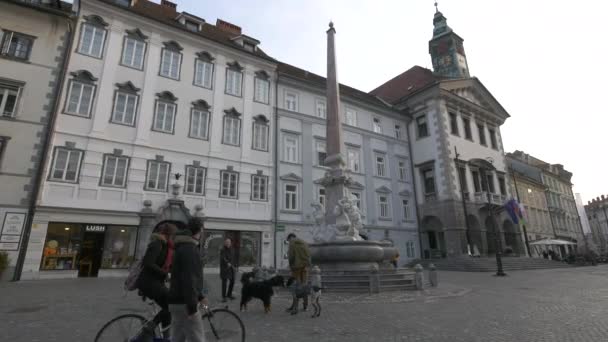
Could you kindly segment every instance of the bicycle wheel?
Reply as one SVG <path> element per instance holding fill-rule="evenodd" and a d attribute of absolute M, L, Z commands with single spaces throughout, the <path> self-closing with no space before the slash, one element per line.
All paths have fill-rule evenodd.
<path fill-rule="evenodd" d="M 245 335 L 246 337 L 245 327 L 238 315 L 227 309 L 220 308 L 211 310 L 211 315 L 205 313 L 203 317 L 206 341 L 220 341 L 241 342 L 245 342 Z"/>
<path fill-rule="evenodd" d="M 132 314 L 124 314 L 126 315 L 121 315 L 111 320 L 105 324 L 97 334 L 94 341 L 97 342 L 134 342 L 139 334 L 146 320 L 143 316 Z M 155 331 L 155 338 L 157 334 Z"/>

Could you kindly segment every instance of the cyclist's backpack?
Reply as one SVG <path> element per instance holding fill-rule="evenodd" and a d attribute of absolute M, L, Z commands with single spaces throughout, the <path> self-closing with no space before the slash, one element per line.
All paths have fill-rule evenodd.
<path fill-rule="evenodd" d="M 124 289 L 127 291 L 132 291 L 136 289 L 137 289 L 137 281 L 141 272 L 143 268 L 142 260 L 137 260 L 132 266 L 129 270 L 129 273 L 124 283 Z"/>

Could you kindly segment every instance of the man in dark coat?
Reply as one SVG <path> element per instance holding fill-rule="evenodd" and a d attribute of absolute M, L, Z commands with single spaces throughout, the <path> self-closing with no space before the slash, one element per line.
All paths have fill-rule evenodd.
<path fill-rule="evenodd" d="M 194 218 L 188 224 L 188 228 L 177 233 L 174 240 L 175 246 L 175 251 L 171 273 L 171 278 L 169 294 L 169 307 L 172 317 L 171 333 L 173 342 L 200 341 L 205 341 L 202 316 L 198 309 L 198 304 L 208 305 L 203 292 L 203 280 L 199 241 L 202 234 L 203 224 L 200 219 Z"/>
<path fill-rule="evenodd" d="M 226 302 L 226 298 L 232 300 L 236 299 L 232 295 L 234 285 L 234 281 L 236 268 L 234 251 L 231 244 L 231 239 L 227 238 L 224 242 L 224 246 L 220 252 L 220 274 L 222 290 L 222 302 Z"/>

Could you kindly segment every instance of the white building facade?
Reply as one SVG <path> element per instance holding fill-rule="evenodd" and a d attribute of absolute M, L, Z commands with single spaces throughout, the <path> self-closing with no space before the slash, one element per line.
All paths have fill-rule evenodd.
<path fill-rule="evenodd" d="M 109 276 L 122 274 L 142 251 L 150 233 L 141 230 L 142 212 L 157 213 L 167 207 L 174 182 L 181 185 L 180 198 L 191 212 L 202 207 L 207 218 L 204 241 L 208 266 L 217 266 L 219 249 L 225 237 L 231 237 L 235 243 L 241 266 L 271 265 L 273 252 L 271 219 L 273 198 L 273 111 L 276 63 L 258 48 L 259 41 L 243 34 L 238 26 L 219 20 L 212 26 L 194 15 L 176 12 L 176 5 L 167 1 L 157 4 L 144 0 L 129 3 L 92 0 L 81 1 L 80 15 L 66 82 L 60 97 L 61 107 L 55 130 L 38 207 L 35 217 L 22 278 Z"/>

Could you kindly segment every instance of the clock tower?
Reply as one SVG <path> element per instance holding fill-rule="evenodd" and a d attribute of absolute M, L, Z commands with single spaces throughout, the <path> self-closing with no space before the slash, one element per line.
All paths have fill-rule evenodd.
<path fill-rule="evenodd" d="M 432 59 L 433 71 L 439 76 L 450 78 L 466 78 L 470 77 L 469 72 L 468 65 L 463 45 L 463 39 L 454 32 L 447 24 L 447 20 L 441 12 L 436 10 L 433 21 L 434 26 L 433 33 L 433 37 L 429 42 L 429 52 Z"/>

